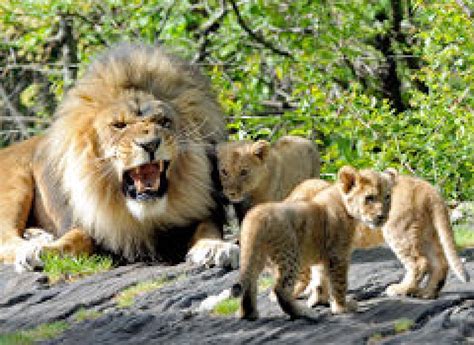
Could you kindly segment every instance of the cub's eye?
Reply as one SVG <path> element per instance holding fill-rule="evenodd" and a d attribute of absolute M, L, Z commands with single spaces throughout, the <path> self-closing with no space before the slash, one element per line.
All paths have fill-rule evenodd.
<path fill-rule="evenodd" d="M 391 199 L 391 195 L 389 194 L 388 193 L 385 197 L 385 201 L 389 202 Z"/>
<path fill-rule="evenodd" d="M 227 170 L 223 168 L 222 170 L 221 168 L 221 173 L 223 176 L 227 176 L 228 174 Z"/>
<path fill-rule="evenodd" d="M 128 125 L 124 122 L 119 121 L 117 122 L 112 123 L 112 126 L 117 129 L 122 129 L 126 127 Z"/>
<path fill-rule="evenodd" d="M 158 119 L 157 122 L 160 126 L 167 129 L 171 128 L 172 122 L 170 118 L 165 116 Z"/>
<path fill-rule="evenodd" d="M 248 169 L 243 169 L 240 171 L 240 175 L 243 176 L 247 176 L 249 172 Z"/>
<path fill-rule="evenodd" d="M 376 201 L 376 196 L 374 195 L 367 195 L 365 198 L 365 203 L 367 204 L 372 203 Z"/>

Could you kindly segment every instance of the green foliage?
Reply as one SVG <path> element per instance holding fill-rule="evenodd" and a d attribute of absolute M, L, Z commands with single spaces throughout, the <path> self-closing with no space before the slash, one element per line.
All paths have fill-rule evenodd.
<path fill-rule="evenodd" d="M 27 345 L 35 343 L 41 341 L 52 339 L 58 336 L 63 332 L 69 328 L 69 326 L 66 322 L 62 321 L 52 323 L 40 325 L 32 329 L 19 331 L 17 332 L 0 335 L 0 345 Z"/>
<path fill-rule="evenodd" d="M 472 226 L 464 225 L 458 225 L 454 226 L 454 236 L 456 245 L 459 249 L 470 248 L 474 247 L 474 230 Z"/>
<path fill-rule="evenodd" d="M 394 0 L 310 1 L 249 1 L 236 3 L 240 20 L 229 1 L 107 0 L 100 2 L 89 0 L 74 1 L 64 0 L 26 1 L 6 0 L 0 6 L 0 65 L 4 67 L 5 85 L 21 113 L 48 120 L 71 80 L 66 77 L 60 43 L 55 41 L 65 18 L 71 22 L 77 62 L 68 67 L 80 76 L 90 60 L 107 45 L 123 40 L 139 40 L 162 43 L 173 51 L 198 63 L 210 77 L 218 98 L 228 118 L 231 138 L 265 138 L 273 140 L 284 134 L 294 134 L 314 138 L 321 147 L 323 161 L 322 173 L 331 176 L 344 164 L 379 168 L 394 167 L 405 173 L 416 174 L 438 185 L 445 197 L 460 200 L 474 199 L 474 39 L 473 20 L 454 1 L 400 1 L 402 22 L 394 22 Z M 41 131 L 45 125 L 36 121 L 28 126 L 31 132 Z M 393 94 L 399 92 L 403 109 L 396 108 Z M 387 76 L 398 78 L 400 85 L 395 87 L 387 81 Z M 1 130 L 16 130 L 15 124 L 1 126 Z M 1 145 L 12 140 L 0 136 Z"/>
<path fill-rule="evenodd" d="M 111 258 L 107 256 L 96 255 L 88 256 L 62 256 L 50 253 L 47 253 L 41 256 L 44 263 L 44 273 L 48 276 L 50 283 L 54 283 L 58 281 L 65 280 L 70 281 L 78 278 L 97 273 L 109 270 L 113 267 L 113 262 Z"/>
<path fill-rule="evenodd" d="M 224 316 L 233 315 L 236 313 L 239 308 L 240 304 L 240 299 L 238 298 L 229 298 L 219 302 L 214 308 L 212 312 L 212 314 L 220 316 Z"/>

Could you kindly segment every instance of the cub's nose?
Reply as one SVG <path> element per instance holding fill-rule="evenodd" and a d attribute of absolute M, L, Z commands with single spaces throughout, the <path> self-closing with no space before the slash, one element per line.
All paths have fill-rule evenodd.
<path fill-rule="evenodd" d="M 382 224 L 385 220 L 385 216 L 383 214 L 379 214 L 378 216 L 377 214 L 376 220 L 377 224 Z"/>
<path fill-rule="evenodd" d="M 136 143 L 141 147 L 147 152 L 151 154 L 156 152 L 155 151 L 157 150 L 161 143 L 161 139 L 160 138 L 156 138 L 154 139 L 149 141 Z"/>

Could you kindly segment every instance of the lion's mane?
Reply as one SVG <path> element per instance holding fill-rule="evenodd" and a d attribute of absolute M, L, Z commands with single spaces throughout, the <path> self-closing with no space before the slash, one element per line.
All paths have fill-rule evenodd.
<path fill-rule="evenodd" d="M 209 83 L 195 68 L 169 55 L 161 48 L 138 44 L 122 44 L 111 49 L 94 61 L 84 75 L 66 95 L 56 114 L 56 120 L 45 137 L 42 148 L 38 152 L 35 162 L 48 161 L 47 166 L 43 170 L 43 178 L 53 181 L 61 192 L 56 198 L 70 207 L 70 224 L 65 224 L 63 228 L 79 226 L 89 233 L 98 245 L 131 260 L 140 256 L 144 251 L 154 255 L 156 251 L 155 238 L 157 234 L 185 227 L 192 223 L 209 218 L 217 204 L 213 196 L 212 165 L 209 158 L 209 150 L 213 144 L 225 139 L 225 127 L 221 111 L 211 92 Z M 131 97 L 140 92 L 150 94 L 157 99 L 171 104 L 180 123 L 178 155 L 172 161 L 168 174 L 168 190 L 165 202 L 160 203 L 159 207 L 144 208 L 139 215 L 131 213 L 122 194 L 119 180 L 110 173 L 110 163 L 101 153 L 98 133 L 103 129 L 108 108 L 120 99 Z"/>

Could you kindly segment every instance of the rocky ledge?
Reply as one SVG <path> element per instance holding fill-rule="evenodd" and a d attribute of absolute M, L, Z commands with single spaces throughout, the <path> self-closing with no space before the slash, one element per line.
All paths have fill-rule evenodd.
<path fill-rule="evenodd" d="M 387 247 L 354 252 L 350 273 L 350 294 L 360 302 L 358 313 L 332 317 L 326 307 L 314 308 L 314 320 L 290 320 L 268 297 L 268 292 L 261 292 L 258 302 L 261 318 L 255 322 L 241 321 L 233 315 L 223 316 L 197 311 L 200 304 L 207 296 L 219 294 L 223 289 L 230 287 L 237 277 L 237 271 L 228 271 L 216 268 L 205 269 L 183 264 L 175 266 L 167 266 L 139 264 L 123 266 L 73 282 L 48 286 L 40 273 L 15 274 L 10 267 L 0 265 L 0 333 L 4 334 L 24 329 L 30 329 L 42 324 L 63 320 L 67 323 L 67 329 L 55 338 L 42 342 L 46 344 L 194 344 L 213 343 L 217 344 L 252 343 L 291 344 L 308 343 L 363 344 L 435 343 L 440 344 L 469 343 L 474 340 L 474 281 L 463 285 L 450 273 L 446 286 L 437 300 L 428 301 L 409 298 L 397 299 L 383 296 L 384 289 L 388 284 L 399 280 L 403 273 L 401 266 Z M 140 282 L 161 282 L 152 288 L 137 294 L 129 305 L 120 307 L 117 295 Z M 466 250 L 461 254 L 466 260 L 468 270 L 474 278 L 474 250 Z M 80 312 L 94 317 L 76 317 Z"/>

